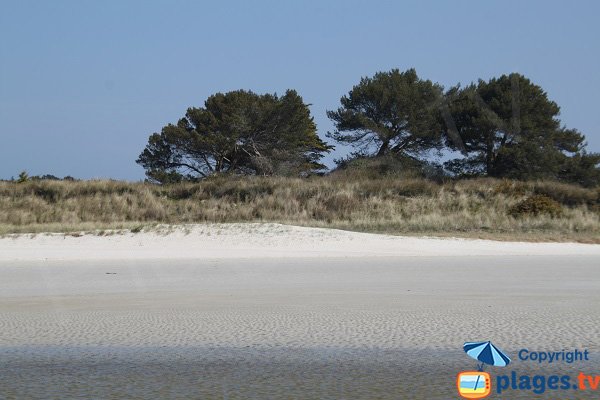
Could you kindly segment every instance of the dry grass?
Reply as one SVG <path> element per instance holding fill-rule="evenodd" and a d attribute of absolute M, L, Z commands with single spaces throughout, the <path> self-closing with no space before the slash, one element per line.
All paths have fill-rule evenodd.
<path fill-rule="evenodd" d="M 370 179 L 340 175 L 304 179 L 275 177 L 216 177 L 200 183 L 187 183 L 165 186 L 114 181 L 33 181 L 22 183 L 0 182 L 0 233 L 96 231 L 101 232 L 107 229 L 127 229 L 135 231 L 144 226 L 158 223 L 173 224 L 212 222 L 273 222 L 364 231 L 403 234 L 476 237 L 502 239 L 600 242 L 600 190 L 549 182 L 524 182 L 488 179 L 479 179 L 440 183 L 419 179 L 388 177 Z M 548 214 L 513 216 L 510 211 L 517 204 L 532 195 L 543 195 L 559 203 L 562 211 L 556 215 Z"/>

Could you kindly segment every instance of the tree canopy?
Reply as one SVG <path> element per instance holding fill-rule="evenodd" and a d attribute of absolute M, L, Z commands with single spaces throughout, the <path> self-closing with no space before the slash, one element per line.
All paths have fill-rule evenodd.
<path fill-rule="evenodd" d="M 415 157 L 428 150 L 441 147 L 441 128 L 437 108 L 442 92 L 442 87 L 427 80 L 420 79 L 413 68 L 401 73 L 397 68 L 387 72 L 378 72 L 372 77 L 365 77 L 346 95 L 341 98 L 341 107 L 336 110 L 327 112 L 328 117 L 334 122 L 336 131 L 328 133 L 329 137 L 340 143 L 349 144 L 357 149 L 356 155 L 373 155 L 382 156 L 388 154 Z"/>
<path fill-rule="evenodd" d="M 576 130 L 563 127 L 559 118 L 560 108 L 556 103 L 550 100 L 544 90 L 522 75 L 514 73 L 485 81 L 481 80 L 464 88 L 453 87 L 445 94 L 452 118 L 453 127 L 446 126 L 446 134 L 453 128 L 457 131 L 462 143 L 447 138 L 446 143 L 449 148 L 456 150 L 460 148 L 466 152 L 466 157 L 453 160 L 446 163 L 446 167 L 457 174 L 476 175 L 483 175 L 524 179 L 537 179 L 544 178 L 572 180 L 576 170 L 581 173 L 582 169 L 592 165 L 595 155 L 585 153 L 585 136 Z"/>
<path fill-rule="evenodd" d="M 521 74 L 514 73 L 471 84 L 465 87 L 455 86 L 445 92 L 441 85 L 419 77 L 413 68 L 405 71 L 394 69 L 364 78 L 340 99 L 341 107 L 326 112 L 336 128 L 326 136 L 339 143 L 351 145 L 355 150 L 347 157 L 336 161 L 339 168 L 350 169 L 367 164 L 372 158 L 378 170 L 410 172 L 429 177 L 466 176 L 485 176 L 522 179 L 552 179 L 592 186 L 600 184 L 600 154 L 587 152 L 585 137 L 580 131 L 565 127 L 559 119 L 560 108 L 543 89 Z M 320 139 L 308 106 L 295 91 L 289 90 L 282 96 L 239 90 L 211 95 L 200 108 L 188 108 L 184 117 L 175 124 L 169 124 L 151 135 L 137 162 L 145 168 L 148 179 L 157 182 L 172 182 L 201 179 L 213 174 L 224 173 L 252 175 L 301 175 L 326 168 L 319 160 L 334 147 Z M 441 164 L 430 157 L 431 150 L 459 150 L 463 156 Z"/>
<path fill-rule="evenodd" d="M 188 108 L 186 115 L 174 125 L 170 124 L 162 128 L 161 132 L 152 134 L 146 147 L 136 161 L 146 169 L 146 174 L 151 181 L 168 182 L 200 179 L 216 173 L 256 174 L 263 175 L 284 174 L 288 175 L 304 173 L 325 168 L 318 160 L 332 148 L 319 138 L 308 106 L 294 90 L 288 90 L 281 98 L 275 94 L 258 95 L 250 91 L 239 90 L 226 93 L 218 93 L 209 97 L 202 108 Z"/>

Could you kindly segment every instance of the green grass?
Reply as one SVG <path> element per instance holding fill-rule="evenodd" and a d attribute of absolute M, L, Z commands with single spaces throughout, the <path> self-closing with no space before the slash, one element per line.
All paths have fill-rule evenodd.
<path fill-rule="evenodd" d="M 199 183 L 186 183 L 162 186 L 145 183 L 131 183 L 116 181 L 56 181 L 0 182 L 0 234 L 17 233 L 93 231 L 123 229 L 138 232 L 154 224 L 222 223 L 233 222 L 270 222 L 398 234 L 476 237 L 500 239 L 600 242 L 600 190 L 552 182 L 525 182 L 489 179 L 474 179 L 439 183 L 418 178 L 382 177 L 377 178 L 333 174 L 325 177 L 297 178 L 271 177 L 215 177 Z M 558 205 L 560 211 L 518 214 L 514 212 L 523 201 L 534 196 L 548 198 Z"/>

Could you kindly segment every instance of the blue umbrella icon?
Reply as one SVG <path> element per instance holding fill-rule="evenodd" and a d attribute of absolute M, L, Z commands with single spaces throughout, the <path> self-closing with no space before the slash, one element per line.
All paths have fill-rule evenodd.
<path fill-rule="evenodd" d="M 463 346 L 464 351 L 471 357 L 481 362 L 481 365 L 477 365 L 482 372 L 484 364 L 495 366 L 506 366 L 511 362 L 510 358 L 489 341 L 484 342 L 466 342 Z"/>
<path fill-rule="evenodd" d="M 507 366 L 510 362 L 510 358 L 506 355 L 489 341 L 484 342 L 466 342 L 463 346 L 464 351 L 471 357 L 481 362 L 478 366 L 479 371 L 483 371 L 484 364 L 488 364 L 494 366 Z M 478 376 L 474 387 L 477 388 L 477 386 L 480 376 Z"/>

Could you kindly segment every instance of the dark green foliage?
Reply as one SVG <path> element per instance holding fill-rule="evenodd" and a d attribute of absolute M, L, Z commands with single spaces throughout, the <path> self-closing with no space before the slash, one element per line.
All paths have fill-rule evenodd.
<path fill-rule="evenodd" d="M 468 176 L 481 175 L 519 179 L 552 179 L 578 183 L 588 186 L 600 184 L 600 173 L 597 167 L 600 156 L 585 153 L 585 136 L 576 130 L 563 127 L 558 117 L 560 110 L 557 104 L 549 99 L 545 91 L 520 74 L 513 73 L 486 81 L 482 80 L 463 89 L 456 87 L 449 90 L 446 95 L 453 126 L 446 121 L 446 143 L 452 150 L 465 150 L 467 157 L 450 161 L 445 164 L 447 169 L 458 175 Z M 455 130 L 462 142 L 458 143 L 449 134 Z"/>
<path fill-rule="evenodd" d="M 328 133 L 329 137 L 340 143 L 349 144 L 357 149 L 355 155 L 360 156 L 393 154 L 416 157 L 431 149 L 440 147 L 440 126 L 437 109 L 439 104 L 442 88 L 428 80 L 421 80 L 413 68 L 401 73 L 397 68 L 387 72 L 378 72 L 371 78 L 365 77 L 345 96 L 341 98 L 341 107 L 334 111 L 327 111 L 328 117 L 335 123 L 336 131 Z"/>
<path fill-rule="evenodd" d="M 352 155 L 344 159 L 336 160 L 337 167 L 331 174 L 344 175 L 348 177 L 354 176 L 356 179 L 362 178 L 375 178 L 383 176 L 413 178 L 425 178 L 437 181 L 443 181 L 448 178 L 440 164 L 402 155 L 394 154 L 387 154 L 382 156 L 360 156 Z"/>
<path fill-rule="evenodd" d="M 566 182 L 575 183 L 585 187 L 589 187 L 598 186 L 600 183 L 600 168 L 597 167 L 600 165 L 600 153 L 589 153 L 582 151 L 571 157 L 565 159 L 558 174 L 559 179 Z"/>
<path fill-rule="evenodd" d="M 37 176 L 33 176 L 29 179 L 34 180 L 50 180 L 57 181 L 61 179 L 51 174 L 44 174 L 46 175 Z"/>
<path fill-rule="evenodd" d="M 26 171 L 22 171 L 19 175 L 17 181 L 17 183 L 24 183 L 30 180 L 28 173 Z"/>
<path fill-rule="evenodd" d="M 149 180 L 164 183 L 174 183 L 184 180 L 198 180 L 213 174 L 225 173 L 259 175 L 296 175 L 324 168 L 319 162 L 323 154 L 332 149 L 317 136 L 315 124 L 307 106 L 295 91 L 289 89 L 283 97 L 272 94 L 259 95 L 249 91 L 240 90 L 223 94 L 219 93 L 208 98 L 203 108 L 189 108 L 185 117 L 175 125 L 166 125 L 161 132 L 150 136 L 148 144 L 136 162 L 144 167 Z"/>
<path fill-rule="evenodd" d="M 545 195 L 536 194 L 528 197 L 515 205 L 509 210 L 509 214 L 514 217 L 535 216 L 546 214 L 555 217 L 559 217 L 562 213 L 561 205 L 556 201 Z"/>

